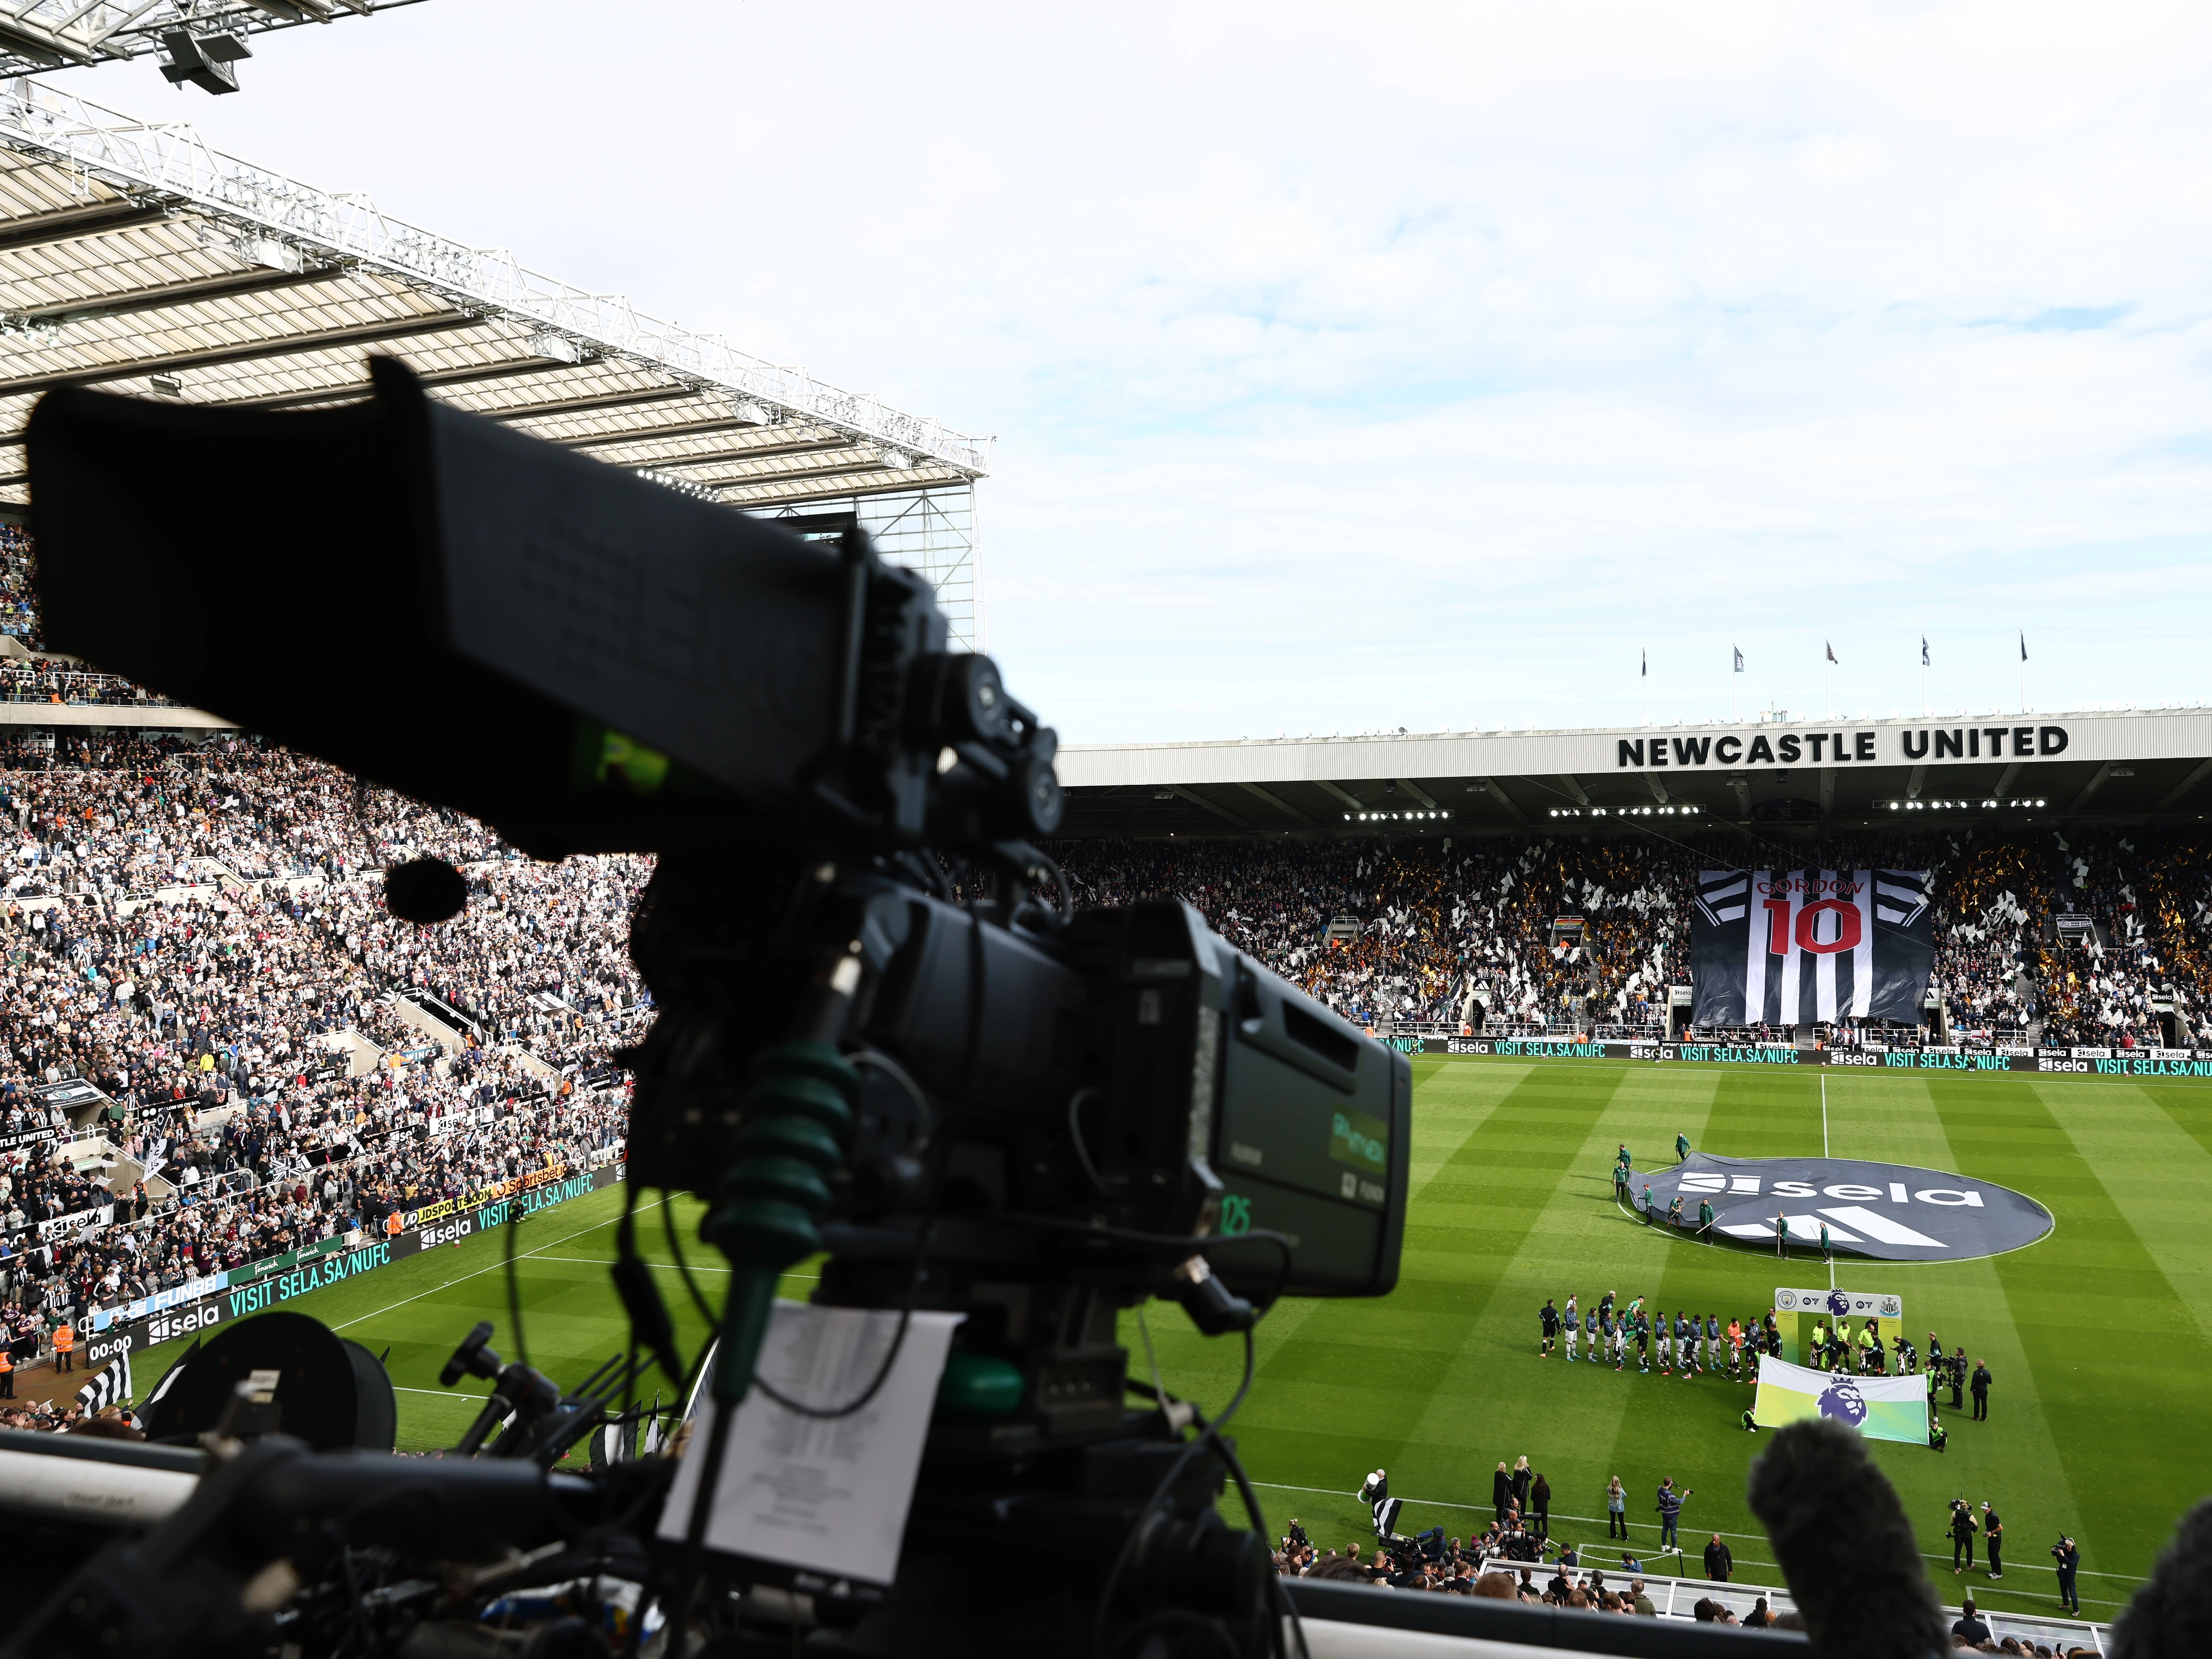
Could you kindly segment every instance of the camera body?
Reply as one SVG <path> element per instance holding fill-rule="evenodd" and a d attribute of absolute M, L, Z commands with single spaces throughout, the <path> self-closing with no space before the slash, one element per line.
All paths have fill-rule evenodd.
<path fill-rule="evenodd" d="M 1265 1548 L 1213 1513 L 1221 1471 L 1188 1451 L 1189 1407 L 1165 1400 L 1133 1412 L 1117 1316 L 1152 1295 L 1173 1296 L 1208 1334 L 1242 1329 L 1276 1296 L 1380 1296 L 1395 1285 L 1403 1233 L 1411 1122 L 1411 1064 L 1231 946 L 1173 899 L 1076 914 L 1042 842 L 1060 824 L 1055 733 L 1009 694 L 989 659 L 954 651 L 927 580 L 882 564 L 858 532 L 817 543 L 436 403 L 397 362 L 380 360 L 367 403 L 305 414 L 183 407 L 67 388 L 42 399 L 27 434 L 46 623 L 52 644 L 392 788 L 476 816 L 536 856 L 639 850 L 659 855 L 629 944 L 659 1012 L 635 1050 L 630 1182 L 701 1193 L 732 1273 L 711 1391 L 726 1407 L 743 1400 L 781 1266 L 826 1251 L 817 1301 L 963 1312 L 954 1361 L 1019 1383 L 933 1419 L 891 1610 L 853 1638 L 980 1650 L 1087 1643 L 1110 1622 L 1192 1617 L 1237 1651 L 1257 1651 L 1272 1621 Z M 615 1278 L 641 1340 L 669 1359 L 673 1336 L 652 1275 L 625 1246 Z M 367 601 L 380 623 L 374 657 L 333 653 L 298 614 L 353 614 Z M 221 514 L 179 509 L 243 454 L 255 467 Z M 1031 1602 L 1008 1598 L 1008 1580 L 1052 1587 Z M 693 1542 L 676 1599 L 697 1576 Z"/>

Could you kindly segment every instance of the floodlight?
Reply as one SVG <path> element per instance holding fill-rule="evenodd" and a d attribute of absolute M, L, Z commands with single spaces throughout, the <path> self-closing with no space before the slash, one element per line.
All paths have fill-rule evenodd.
<path fill-rule="evenodd" d="M 198 34 L 182 27 L 164 32 L 160 39 L 171 60 L 161 66 L 163 76 L 179 88 L 187 80 L 211 94 L 218 95 L 240 90 L 234 64 L 253 55 L 242 37 L 223 33 Z"/>

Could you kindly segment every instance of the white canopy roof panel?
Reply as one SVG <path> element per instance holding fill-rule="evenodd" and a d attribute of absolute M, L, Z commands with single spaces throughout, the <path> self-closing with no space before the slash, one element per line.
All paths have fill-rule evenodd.
<path fill-rule="evenodd" d="M 385 352 L 409 362 L 444 399 L 626 468 L 758 512 L 864 497 L 966 494 L 989 466 L 991 441 L 962 434 L 641 313 L 622 296 L 590 294 L 528 269 L 506 251 L 468 247 L 384 213 L 362 195 L 328 193 L 212 149 L 188 124 L 137 122 L 39 81 L 0 82 L 0 503 L 25 498 L 21 432 L 36 397 L 58 384 L 95 384 L 122 393 L 234 407 L 326 407 L 367 393 L 366 357 Z"/>

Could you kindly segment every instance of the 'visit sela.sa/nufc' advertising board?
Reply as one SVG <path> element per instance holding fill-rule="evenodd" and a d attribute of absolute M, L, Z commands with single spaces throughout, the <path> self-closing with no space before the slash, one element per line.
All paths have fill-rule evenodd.
<path fill-rule="evenodd" d="M 1384 1036 L 1381 1040 L 1409 1054 L 1510 1058 L 2014 1073 L 2125 1076 L 2212 1076 L 2212 1049 L 2003 1047 L 1992 1051 L 1970 1051 L 1960 1048 L 1814 1049 L 1779 1044 L 1752 1045 L 1682 1042 L 1577 1042 L 1527 1039 Z"/>
<path fill-rule="evenodd" d="M 85 1340 L 85 1364 L 95 1368 L 126 1351 L 136 1352 L 178 1338 L 200 1335 L 216 1327 L 359 1277 L 429 1249 L 455 1243 L 474 1233 L 514 1224 L 530 1214 L 622 1182 L 625 1167 L 618 1161 L 592 1170 L 577 1170 L 486 1201 L 448 1200 L 402 1214 L 403 1228 L 395 1233 L 367 1236 L 361 1243 L 302 1253 L 289 1266 L 249 1277 L 246 1269 L 198 1283 L 198 1298 L 96 1326 Z"/>

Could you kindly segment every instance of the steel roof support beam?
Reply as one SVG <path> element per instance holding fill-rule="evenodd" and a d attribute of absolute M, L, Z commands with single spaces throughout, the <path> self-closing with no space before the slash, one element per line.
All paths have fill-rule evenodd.
<path fill-rule="evenodd" d="M 778 489 L 763 482 L 743 481 L 714 485 L 726 503 L 745 507 L 764 507 L 829 500 L 925 492 L 969 484 L 972 481 L 966 476 L 933 462 L 924 468 L 886 472 L 880 479 L 864 482 L 854 474 L 814 485 Z"/>
<path fill-rule="evenodd" d="M 341 383 L 319 390 L 248 398 L 187 400 L 187 406 L 229 410 L 250 409 L 278 410 L 335 403 L 366 398 L 373 394 L 373 384 L 364 381 Z M 429 388 L 483 380 L 514 377 L 531 374 L 573 369 L 577 366 L 539 359 L 530 359 L 471 368 L 421 373 L 417 377 Z M 27 434 L 21 430 L 0 438 L 0 447 L 21 444 Z"/>
<path fill-rule="evenodd" d="M 0 252 L 13 252 L 100 235 L 167 219 L 173 210 L 167 205 L 127 196 L 122 198 L 21 217 L 0 226 Z"/>
<path fill-rule="evenodd" d="M 1169 786 L 1172 793 L 1228 822 L 1241 830 L 1252 833 L 1255 827 L 1218 805 L 1181 786 Z"/>
<path fill-rule="evenodd" d="M 1298 809 L 1258 785 L 1242 781 L 1238 786 L 1261 801 L 1302 823 L 1314 825 L 1316 821 Z"/>
<path fill-rule="evenodd" d="M 888 462 L 870 452 L 848 452 L 854 458 L 839 463 L 781 469 L 767 473 L 696 480 L 708 488 L 735 487 L 750 483 L 811 480 L 825 477 L 841 477 L 892 469 Z M 744 457 L 691 459 L 678 457 L 657 460 L 651 464 L 666 471 L 695 465 L 726 466 Z"/>
<path fill-rule="evenodd" d="M 2212 775 L 2212 759 L 2205 759 L 2191 770 L 2175 787 L 2161 799 L 2160 805 L 2161 810 L 2171 808 L 2186 795 L 2209 775 Z"/>
<path fill-rule="evenodd" d="M 687 384 L 674 384 L 599 393 L 511 408 L 474 411 L 500 421 L 519 421 L 658 402 L 666 402 L 699 396 L 702 389 Z"/>
<path fill-rule="evenodd" d="M 1421 803 L 1423 806 L 1431 810 L 1439 810 L 1438 804 L 1413 780 L 1401 778 L 1397 781 L 1401 786 Z"/>
<path fill-rule="evenodd" d="M 1345 805 L 1355 811 L 1366 811 L 1365 804 L 1356 796 L 1332 781 L 1325 780 L 1316 780 L 1318 786 Z"/>
<path fill-rule="evenodd" d="M 1487 792 L 1492 795 L 1504 806 L 1514 819 L 1525 825 L 1530 822 L 1528 814 L 1504 789 L 1500 780 L 1494 777 L 1486 780 Z"/>
<path fill-rule="evenodd" d="M 75 323 L 153 310 L 210 299 L 226 298 L 342 279 L 349 273 L 338 267 L 322 267 L 299 271 L 254 270 L 131 290 L 105 299 L 59 303 L 10 313 L 13 320 L 34 326 L 64 326 Z"/>
<path fill-rule="evenodd" d="M 2078 814 L 2101 787 L 2113 769 L 2113 763 L 2108 761 L 2100 764 L 2075 799 L 2069 809 L 2069 814 Z"/>
<path fill-rule="evenodd" d="M 2009 761 L 2001 773 L 1990 793 L 1993 797 L 2001 800 L 2007 799 L 2007 793 L 2022 769 L 2023 762 L 2017 760 Z"/>
<path fill-rule="evenodd" d="M 1587 793 L 1576 777 L 1571 775 L 1557 775 L 1559 782 L 1564 789 L 1580 806 L 1588 807 L 1590 803 Z"/>
<path fill-rule="evenodd" d="M 453 331 L 489 324 L 493 320 L 458 313 L 411 321 L 357 325 L 276 339 L 137 359 L 127 364 L 45 373 L 0 382 L 0 397 L 62 386 L 94 385 L 142 378 L 173 370 L 305 353 L 426 334 Z"/>
<path fill-rule="evenodd" d="M 650 465 L 665 469 L 718 465 L 790 456 L 851 450 L 849 441 L 841 437 L 830 441 L 800 441 L 709 452 L 697 454 L 672 453 L 634 462 L 620 460 L 617 465 Z M 627 434 L 618 438 L 592 438 L 569 441 L 569 447 L 589 449 L 609 447 L 625 443 L 644 443 L 651 441 Z M 805 468 L 765 475 L 771 478 L 811 477 Z"/>
<path fill-rule="evenodd" d="M 734 429 L 761 430 L 760 422 L 726 416 L 699 420 L 554 440 L 568 447 L 581 449 L 615 446 L 625 443 L 649 443 L 679 437 L 708 434 Z M 841 438 L 818 441 L 823 444 L 842 444 L 849 441 Z"/>

